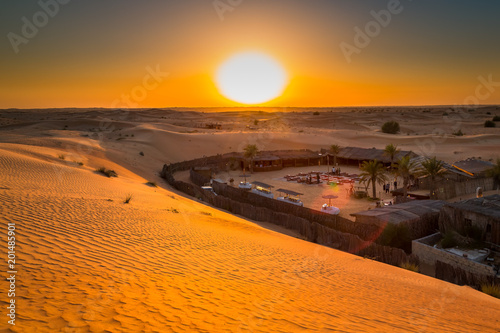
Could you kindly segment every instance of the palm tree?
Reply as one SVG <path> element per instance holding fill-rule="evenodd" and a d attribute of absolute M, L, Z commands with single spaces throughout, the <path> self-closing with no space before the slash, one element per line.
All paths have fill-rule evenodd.
<path fill-rule="evenodd" d="M 253 160 L 259 151 L 258 150 L 257 146 L 254 144 L 248 144 L 244 149 L 244 157 L 250 160 L 250 172 L 253 172 Z"/>
<path fill-rule="evenodd" d="M 406 198 L 407 194 L 407 189 L 410 177 L 415 174 L 417 170 L 417 166 L 416 162 L 411 160 L 410 156 L 404 156 L 398 161 L 397 162 L 397 167 L 395 171 L 397 176 L 399 176 L 403 178 L 403 198 Z"/>
<path fill-rule="evenodd" d="M 494 180 L 494 188 L 498 188 L 499 185 L 500 187 L 500 158 L 497 158 L 496 164 L 490 169 L 486 172 L 487 177 L 492 177 Z"/>
<path fill-rule="evenodd" d="M 435 198 L 435 185 L 436 177 L 440 175 L 446 171 L 444 167 L 444 162 L 439 160 L 434 156 L 421 163 L 422 167 L 419 172 L 420 175 L 430 177 L 431 182 L 430 187 L 430 198 Z"/>
<path fill-rule="evenodd" d="M 373 198 L 376 198 L 376 183 L 383 184 L 388 180 L 385 174 L 385 169 L 382 163 L 376 160 L 370 161 L 364 161 L 361 167 L 361 171 L 364 171 L 360 174 L 361 178 L 361 182 L 371 182 L 372 184 Z"/>
<path fill-rule="evenodd" d="M 393 170 L 393 165 L 395 156 L 400 152 L 397 145 L 390 144 L 386 146 L 384 150 L 384 154 L 388 156 L 390 158 L 391 162 L 391 170 Z"/>
<path fill-rule="evenodd" d="M 337 160 L 336 160 L 338 153 L 339 155 L 340 150 L 340 146 L 336 144 L 334 144 L 330 146 L 330 150 L 332 154 L 334 157 L 334 166 L 338 165 L 337 164 Z"/>

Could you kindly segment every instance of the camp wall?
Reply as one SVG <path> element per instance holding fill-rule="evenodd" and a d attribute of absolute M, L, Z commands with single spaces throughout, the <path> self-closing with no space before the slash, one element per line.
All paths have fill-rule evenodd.
<path fill-rule="evenodd" d="M 353 222 L 344 218 L 304 207 L 297 206 L 292 204 L 261 196 L 257 194 L 224 184 L 214 182 L 213 187 L 215 192 L 220 195 L 231 198 L 237 201 L 247 203 L 253 206 L 264 207 L 279 212 L 288 213 L 339 231 L 357 235 L 361 238 L 367 240 L 376 239 L 378 235 L 382 232 L 382 229 L 374 225 L 365 225 Z"/>
<path fill-rule="evenodd" d="M 205 157 L 192 160 L 169 164 L 165 164 L 160 175 L 164 178 L 167 173 L 173 174 L 173 173 L 182 171 L 189 170 L 195 167 L 212 167 L 215 169 L 225 169 L 226 167 L 234 158 L 228 157 L 224 155 L 214 155 L 216 156 Z"/>
<path fill-rule="evenodd" d="M 474 287 L 479 289 L 483 283 L 500 285 L 500 278 L 490 275 L 486 275 L 478 273 L 472 272 L 470 270 L 459 267 L 455 265 L 444 262 L 438 260 L 436 263 L 436 278 L 452 283 L 460 285 L 466 285 Z"/>
<path fill-rule="evenodd" d="M 168 164 L 165 164 L 161 173 L 162 177 L 167 171 L 172 174 L 181 171 L 189 170 L 195 167 L 212 167 L 216 172 L 219 170 L 228 170 L 236 165 L 240 168 L 239 161 L 244 159 L 243 154 L 241 153 L 232 152 L 232 153 L 213 155 L 215 156 L 206 156 L 201 158 Z M 282 163 L 282 167 L 271 167 L 267 170 L 265 168 L 261 171 L 279 170 L 285 167 L 312 166 L 316 166 L 321 159 L 318 157 L 303 158 L 295 156 L 296 157 L 286 157 L 287 154 L 308 154 L 309 150 L 305 149 L 298 150 L 260 151 L 262 155 L 285 154 L 285 157 L 281 157 Z M 244 163 L 249 164 L 246 160 Z"/>
<path fill-rule="evenodd" d="M 208 177 L 195 171 L 194 169 L 190 169 L 190 180 L 195 184 L 199 186 L 203 186 L 208 183 L 210 182 L 210 177 Z"/>
<path fill-rule="evenodd" d="M 483 191 L 487 191 L 494 190 L 494 182 L 493 178 L 478 178 L 476 179 L 468 179 L 461 182 L 452 180 L 448 181 L 440 180 L 436 181 L 436 187 L 437 199 L 446 200 L 451 198 L 463 196 L 471 194 L 475 194 L 478 187 L 482 187 Z M 424 178 L 420 180 L 420 189 L 430 189 L 431 182 L 430 178 Z"/>
<path fill-rule="evenodd" d="M 208 191 L 204 191 L 199 186 L 176 180 L 170 172 L 168 168 L 164 167 L 162 171 L 162 177 L 166 179 L 168 183 L 178 190 L 183 192 L 191 196 L 196 197 L 217 207 L 253 220 L 272 223 L 297 232 L 308 240 L 316 243 L 334 248 L 343 251 L 363 256 L 389 264 L 398 266 L 405 262 L 418 263 L 418 258 L 413 255 L 407 255 L 403 250 L 380 245 L 368 240 L 362 239 L 357 235 L 336 230 L 329 227 L 289 213 L 282 212 L 264 207 L 256 206 L 250 203 L 242 202 L 220 195 L 216 195 Z M 302 208 L 284 203 L 284 209 L 297 208 Z M 214 182 L 215 187 L 223 187 L 221 183 Z M 342 225 L 342 222 L 337 222 L 338 226 Z"/>
<path fill-rule="evenodd" d="M 262 207 L 256 207 L 247 203 L 243 203 L 218 195 L 214 199 L 211 203 L 215 206 L 231 212 L 231 213 L 243 216 L 256 221 L 269 222 L 297 232 L 306 238 L 306 240 L 343 251 L 362 256 L 389 264 L 398 266 L 405 262 L 418 263 L 418 258 L 413 255 L 407 255 L 403 250 L 380 245 L 369 241 L 362 240 L 359 236 L 338 231 L 293 215 L 274 211 L 270 209 Z"/>

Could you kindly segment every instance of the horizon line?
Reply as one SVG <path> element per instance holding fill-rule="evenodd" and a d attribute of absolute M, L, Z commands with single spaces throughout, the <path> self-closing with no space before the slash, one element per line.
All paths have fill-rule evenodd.
<path fill-rule="evenodd" d="M 475 105 L 469 104 L 444 104 L 412 105 L 383 105 L 351 106 L 175 106 L 153 107 L 118 108 L 108 107 L 100 107 L 96 106 L 92 107 L 75 107 L 71 106 L 61 107 L 16 107 L 0 108 L 1 111 L 14 110 L 47 110 L 52 109 L 56 110 L 75 109 L 93 109 L 116 110 L 140 110 L 163 109 L 231 109 L 260 108 L 269 109 L 273 108 L 280 109 L 292 108 L 299 109 L 324 109 L 331 108 L 335 109 L 350 108 L 400 108 L 402 107 L 411 108 L 434 107 L 432 108 L 447 107 L 467 107 L 471 108 L 484 107 L 499 107 L 500 103 L 498 104 L 479 104 Z"/>

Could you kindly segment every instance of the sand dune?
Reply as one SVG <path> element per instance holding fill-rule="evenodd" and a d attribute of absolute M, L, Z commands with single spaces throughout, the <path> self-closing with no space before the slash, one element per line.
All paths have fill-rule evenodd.
<path fill-rule="evenodd" d="M 15 332 L 104 332 L 131 331 L 186 332 L 247 332 L 335 331 L 344 332 L 497 332 L 500 325 L 500 304 L 498 300 L 467 287 L 460 287 L 404 270 L 306 242 L 271 230 L 180 196 L 167 190 L 146 185 L 147 180 L 159 181 L 156 175 L 163 159 L 179 160 L 201 153 L 208 155 L 252 137 L 256 133 L 180 133 L 167 126 L 154 123 L 127 125 L 129 136 L 117 141 L 114 132 L 106 133 L 100 140 L 96 137 L 82 137 L 82 132 L 71 129 L 54 131 L 52 122 L 39 132 L 23 133 L 22 127 L 2 132 L 0 147 L 0 214 L 4 222 L 16 222 L 18 262 L 16 326 L 8 327 Z M 287 142 L 292 146 L 305 144 L 291 135 L 279 138 L 276 134 L 269 147 L 277 147 Z M 107 178 L 93 170 L 100 166 L 115 169 L 119 178 Z M 129 204 L 122 203 L 127 193 L 134 196 Z M 4 319 L 0 324 L 1 329 L 8 329 Z M 6 248 L 2 247 L 0 252 L 5 258 Z M 107 113 L 92 111 L 104 117 Z M 6 290 L 6 280 L 0 284 Z M 65 161 L 58 157 L 65 153 Z"/>

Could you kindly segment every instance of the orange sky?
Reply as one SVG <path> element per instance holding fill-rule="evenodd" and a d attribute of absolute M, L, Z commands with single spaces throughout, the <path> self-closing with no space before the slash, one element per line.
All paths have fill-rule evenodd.
<path fill-rule="evenodd" d="M 370 39 L 370 43 L 348 58 L 342 48 L 342 44 L 355 46 L 355 27 L 365 28 L 375 18 L 370 12 L 387 11 L 388 1 L 374 1 L 370 3 L 333 1 L 260 1 L 244 2 L 220 15 L 209 1 L 187 0 L 181 3 L 172 1 L 147 1 L 140 3 L 125 1 L 71 3 L 60 5 L 57 14 L 50 18 L 27 43 L 14 46 L 10 38 L 4 38 L 1 47 L 0 108 L 55 107 L 169 107 L 234 106 L 241 105 L 223 97 L 216 88 L 214 77 L 217 67 L 233 54 L 247 50 L 257 50 L 268 54 L 278 60 L 287 71 L 290 81 L 282 96 L 263 105 L 268 106 L 324 107 L 333 106 L 462 104 L 469 96 L 476 97 L 480 76 L 496 83 L 479 89 L 481 98 L 476 98 L 482 105 L 500 102 L 500 70 L 498 63 L 500 48 L 494 37 L 500 30 L 500 25 L 493 12 L 497 13 L 500 5 L 447 0 L 440 4 L 402 2 L 399 14 L 392 14 L 389 24 Z M 11 32 L 23 38 L 23 16 L 33 21 L 33 15 L 42 10 L 37 3 L 10 5 L 1 12 L 1 29 L 6 37 Z M 149 68 L 158 69 L 163 75 L 159 81 L 151 81 L 147 90 L 142 89 Z M 128 97 L 134 92 L 139 98 Z M 468 25 L 462 24 L 467 17 Z"/>

